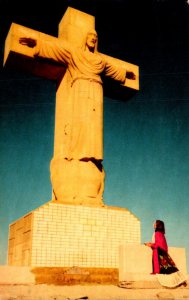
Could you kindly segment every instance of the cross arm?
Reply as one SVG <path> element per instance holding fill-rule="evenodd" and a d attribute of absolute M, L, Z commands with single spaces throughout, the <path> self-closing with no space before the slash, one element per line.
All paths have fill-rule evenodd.
<path fill-rule="evenodd" d="M 137 90 L 139 90 L 139 68 L 137 65 L 129 63 L 113 57 L 104 54 L 100 54 L 104 57 L 105 61 L 109 61 L 108 62 L 116 67 L 121 68 L 124 70 L 125 70 L 125 75 L 127 72 L 131 72 L 134 73 L 135 77 L 134 81 L 133 79 L 125 78 L 125 82 L 124 82 L 123 86 Z"/>
<path fill-rule="evenodd" d="M 120 83 L 108 77 L 104 77 L 103 81 L 104 91 L 104 95 L 108 97 L 117 99 L 121 100 L 125 100 L 128 99 L 134 95 L 139 89 L 139 68 L 137 65 L 123 61 L 119 59 L 103 54 L 101 54 L 107 62 L 108 61 L 113 65 L 118 68 L 121 68 L 125 70 L 125 75 L 128 71 L 134 73 L 135 77 L 134 81 L 133 79 L 125 78 L 125 80 L 124 84 L 120 84 Z"/>
<path fill-rule="evenodd" d="M 8 34 L 5 42 L 4 61 L 4 67 L 14 70 L 21 71 L 26 71 L 32 74 L 49 79 L 54 80 L 59 80 L 64 74 L 66 70 L 63 65 L 51 60 L 40 59 L 33 56 L 34 52 L 33 49 L 20 44 L 18 40 L 22 37 L 28 37 L 40 40 L 52 41 L 56 41 L 58 38 L 45 34 L 23 26 L 13 23 L 12 24 Z M 104 78 L 104 95 L 113 98 L 124 99 L 129 98 L 139 90 L 139 68 L 138 66 L 104 54 L 100 54 L 113 65 L 125 69 L 125 74 L 127 70 L 135 74 L 135 80 L 130 79 L 126 78 L 125 83 L 121 85 L 117 82 L 108 78 Z"/>
<path fill-rule="evenodd" d="M 4 67 L 14 70 L 28 72 L 32 74 L 52 80 L 58 80 L 65 72 L 65 68 L 61 65 L 53 61 L 36 59 L 33 55 L 33 49 L 20 44 L 18 40 L 22 37 L 29 37 L 40 40 L 51 40 L 49 41 L 57 40 L 57 38 L 34 30 L 17 24 L 16 23 L 12 23 L 5 42 L 4 55 Z"/>

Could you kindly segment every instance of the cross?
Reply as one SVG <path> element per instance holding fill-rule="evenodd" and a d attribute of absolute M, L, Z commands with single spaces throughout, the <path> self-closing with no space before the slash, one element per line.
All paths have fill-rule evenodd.
<path fill-rule="evenodd" d="M 35 75 L 40 76 L 57 81 L 54 147 L 54 155 L 50 163 L 51 179 L 53 191 L 53 196 L 52 201 L 78 205 L 85 205 L 104 206 L 103 200 L 104 182 L 105 173 L 102 165 L 103 155 L 103 107 L 101 99 L 102 97 L 102 82 L 96 75 L 91 77 L 79 74 L 78 77 L 74 77 L 70 73 L 70 69 L 65 62 L 61 63 L 59 58 L 51 50 L 50 46 L 47 52 L 28 47 L 20 43 L 20 39 L 24 37 L 29 37 L 40 42 L 45 45 L 55 45 L 61 41 L 73 46 L 76 49 L 81 49 L 84 42 L 89 32 L 94 32 L 95 24 L 95 17 L 70 7 L 68 7 L 59 25 L 59 31 L 58 38 L 42 33 L 20 25 L 12 23 L 5 43 L 4 64 L 7 67 L 29 72 Z M 138 66 L 128 63 L 101 53 L 99 53 L 102 61 L 108 62 L 108 65 L 113 66 L 121 70 L 129 71 L 135 74 L 134 79 L 124 77 L 124 82 L 115 85 L 117 91 L 119 89 L 124 97 L 139 89 L 139 70 Z M 92 61 L 96 64 L 96 59 L 100 57 L 89 53 L 87 60 Z M 108 91 L 113 84 L 108 85 Z M 74 55 L 78 56 L 79 50 Z M 110 66 L 109 74 L 112 73 Z M 111 90 L 112 96 L 115 91 Z M 83 55 L 79 59 L 83 59 Z"/>

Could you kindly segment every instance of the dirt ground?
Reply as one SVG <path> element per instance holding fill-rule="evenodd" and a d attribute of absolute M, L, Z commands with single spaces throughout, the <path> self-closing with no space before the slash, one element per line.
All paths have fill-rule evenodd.
<path fill-rule="evenodd" d="M 182 286 L 178 288 L 172 289 L 161 288 L 157 289 L 151 288 L 145 288 L 145 286 L 142 288 L 121 288 L 115 285 L 81 285 L 63 286 L 59 286 L 43 284 L 36 284 L 34 285 L 0 285 L 0 300 L 74 300 L 78 299 L 99 300 L 110 300 L 147 299 L 151 300 L 156 299 L 164 299 L 168 300 L 175 299 L 189 299 L 189 285 L 186 287 Z"/>

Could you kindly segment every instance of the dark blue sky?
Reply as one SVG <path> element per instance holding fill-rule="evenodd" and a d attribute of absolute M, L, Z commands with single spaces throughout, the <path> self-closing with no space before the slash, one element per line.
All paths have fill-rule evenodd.
<path fill-rule="evenodd" d="M 138 65 L 140 69 L 140 91 L 127 101 L 104 97 L 104 166 L 106 173 L 104 202 L 109 205 L 125 207 L 132 211 L 141 221 L 142 231 L 142 242 L 150 239 L 153 231 L 152 226 L 155 219 L 161 219 L 165 221 L 169 246 L 186 247 L 189 267 L 189 239 L 187 234 L 189 226 L 189 114 L 189 6 L 186 0 L 122 0 L 60 1 L 53 1 L 54 6 L 47 5 L 45 9 L 40 6 L 40 1 L 32 1 L 33 6 L 28 9 L 28 2 L 24 4 L 17 0 L 13 5 L 9 0 L 3 2 L 4 6 L 2 12 L 0 28 L 1 56 L 1 66 L 3 55 L 3 45 L 10 26 L 12 22 L 49 34 L 56 36 L 58 25 L 67 7 L 71 6 L 96 16 L 96 27 L 99 37 L 99 50 L 104 53 Z M 37 77 L 1 68 L 0 73 L 0 156 L 1 160 L 0 177 L 0 240 L 1 245 L 0 264 L 6 263 L 6 257 L 8 233 L 8 225 L 15 220 L 51 199 L 51 190 L 49 164 L 53 154 L 53 143 L 55 100 L 56 87 L 54 82 Z"/>

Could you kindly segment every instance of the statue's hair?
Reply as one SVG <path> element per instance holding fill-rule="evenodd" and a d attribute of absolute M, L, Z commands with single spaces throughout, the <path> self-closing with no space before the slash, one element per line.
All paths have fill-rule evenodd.
<path fill-rule="evenodd" d="M 84 39 L 84 41 L 81 48 L 84 50 L 85 50 L 86 46 L 87 37 L 89 33 L 95 33 L 97 36 L 97 40 L 95 45 L 94 52 L 98 52 L 98 35 L 95 29 L 92 29 L 88 31 Z"/>

